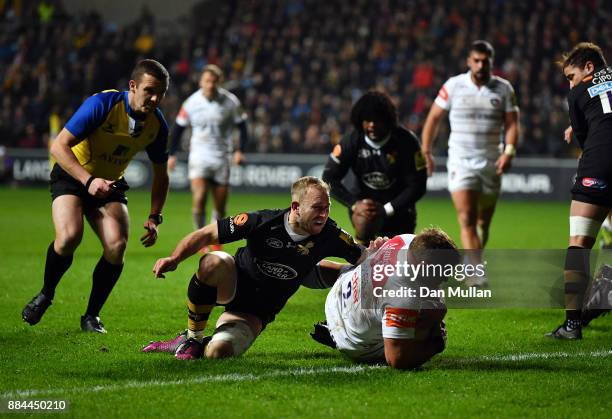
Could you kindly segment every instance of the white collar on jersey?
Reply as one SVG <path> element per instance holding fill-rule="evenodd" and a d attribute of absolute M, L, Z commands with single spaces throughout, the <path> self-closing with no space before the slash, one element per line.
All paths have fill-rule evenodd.
<path fill-rule="evenodd" d="M 379 142 L 375 142 L 372 140 L 366 135 L 364 135 L 364 139 L 366 143 L 367 144 L 371 147 L 375 149 L 379 149 L 383 147 L 389 140 L 391 136 L 390 133 L 385 139 Z"/>
<path fill-rule="evenodd" d="M 301 241 L 304 240 L 310 236 L 311 235 L 301 235 L 297 233 L 296 234 L 290 226 L 288 220 L 289 216 L 289 212 L 287 212 L 284 217 L 284 226 L 291 239 L 295 242 Z"/>

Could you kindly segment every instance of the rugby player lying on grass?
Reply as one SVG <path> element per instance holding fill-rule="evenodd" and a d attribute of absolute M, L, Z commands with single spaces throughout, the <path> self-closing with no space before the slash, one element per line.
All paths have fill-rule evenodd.
<path fill-rule="evenodd" d="M 320 270 L 328 276 L 335 271 L 337 280 L 327 296 L 325 307 L 326 321 L 315 325 L 315 330 L 311 335 L 316 341 L 336 349 L 357 362 L 385 362 L 393 368 L 410 369 L 419 367 L 445 348 L 446 332 L 443 320 L 446 313 L 446 307 L 441 297 L 419 297 L 420 287 L 426 287 L 434 291 L 445 278 L 431 276 L 427 277 L 409 278 L 404 271 L 396 271 L 394 266 L 400 266 L 407 262 L 411 264 L 456 265 L 460 259 L 456 246 L 452 239 L 440 229 L 428 228 L 417 235 L 407 234 L 396 236 L 389 240 L 364 262 L 354 267 L 325 260 L 319 263 Z M 414 296 L 409 294 L 410 288 L 415 292 Z M 389 273 L 389 264 L 394 269 Z"/>
<path fill-rule="evenodd" d="M 293 183 L 291 208 L 281 210 L 264 210 L 241 214 L 235 217 L 222 219 L 188 235 L 179 243 L 170 257 L 159 259 L 152 270 L 157 277 L 163 277 L 164 273 L 175 270 L 179 263 L 205 246 L 235 241 L 246 238 L 246 246 L 238 249 L 234 257 L 222 251 L 212 251 L 200 259 L 197 271 L 188 284 L 188 329 L 171 340 L 154 342 L 143 348 L 143 352 L 173 352 L 177 359 L 223 358 L 241 355 L 248 349 L 257 337 L 282 309 L 287 301 L 298 289 L 306 277 L 317 276 L 316 264 L 326 257 L 340 257 L 352 263 L 359 263 L 370 254 L 364 247 L 357 244 L 350 235 L 338 227 L 334 221 L 328 218 L 330 205 L 329 186 L 316 177 L 304 177 Z M 211 311 L 216 305 L 225 305 L 225 310 L 218 319 L 214 333 L 205 339 L 204 330 Z"/>

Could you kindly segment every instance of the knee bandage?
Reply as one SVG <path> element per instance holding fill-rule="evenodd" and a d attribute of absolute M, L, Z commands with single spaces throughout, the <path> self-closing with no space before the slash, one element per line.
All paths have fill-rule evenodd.
<path fill-rule="evenodd" d="M 240 321 L 236 322 L 231 322 L 225 323 L 216 328 L 214 334 L 212 335 L 211 342 L 222 341 L 230 343 L 233 349 L 233 356 L 238 356 L 244 353 L 251 346 L 255 339 L 255 336 L 250 327 L 245 322 Z"/>
<path fill-rule="evenodd" d="M 596 237 L 599 231 L 601 225 L 600 221 L 594 219 L 581 216 L 569 216 L 570 230 L 570 236 L 584 236 L 594 238 Z"/>

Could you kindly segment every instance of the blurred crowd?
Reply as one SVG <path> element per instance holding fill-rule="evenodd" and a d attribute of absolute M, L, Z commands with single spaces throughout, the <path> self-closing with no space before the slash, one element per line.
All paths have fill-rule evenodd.
<path fill-rule="evenodd" d="M 465 60 L 467 47 L 475 39 L 488 39 L 496 49 L 494 73 L 508 79 L 515 88 L 521 109 L 522 132 L 519 155 L 564 156 L 574 152 L 562 142 L 564 128 L 568 125 L 565 97 L 568 86 L 555 62 L 578 41 L 588 40 L 599 44 L 608 54 L 611 35 L 609 2 L 594 0 L 465 0 L 459 3 L 451 0 L 378 1 L 354 0 L 213 0 L 200 2 L 177 22 L 161 24 L 155 10 L 143 9 L 139 19 L 124 27 L 104 20 L 94 12 L 82 15 L 70 15 L 59 0 L 0 0 L 0 145 L 11 147 L 45 147 L 87 95 L 106 89 L 126 89 L 130 71 L 137 60 L 149 56 L 167 65 L 173 81 L 162 109 L 171 125 L 183 100 L 196 89 L 202 67 L 210 62 L 222 66 L 226 75 L 225 86 L 241 99 L 250 119 L 251 140 L 248 152 L 327 153 L 350 128 L 349 117 L 352 103 L 369 88 L 387 91 L 398 105 L 401 123 L 419 134 L 435 94 L 447 78 L 467 70 Z M 436 146 L 438 154 L 445 154 L 445 132 L 440 133 Z"/>

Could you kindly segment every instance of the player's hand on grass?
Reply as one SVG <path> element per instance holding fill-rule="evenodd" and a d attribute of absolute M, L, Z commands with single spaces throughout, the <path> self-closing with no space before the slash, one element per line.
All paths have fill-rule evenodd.
<path fill-rule="evenodd" d="M 573 133 L 573 129 L 570 125 L 569 127 L 565 129 L 564 134 L 564 141 L 568 144 L 572 143 L 571 142 L 572 137 Z"/>
<path fill-rule="evenodd" d="M 153 268 L 153 272 L 156 278 L 165 278 L 164 273 L 176 270 L 178 263 L 176 259 L 172 257 L 162 258 L 157 260 Z"/>
<path fill-rule="evenodd" d="M 149 247 L 155 244 L 158 236 L 158 228 L 156 224 L 151 219 L 147 219 L 147 220 L 144 224 L 144 228 L 146 232 L 140 239 L 141 243 L 146 247 Z"/>

